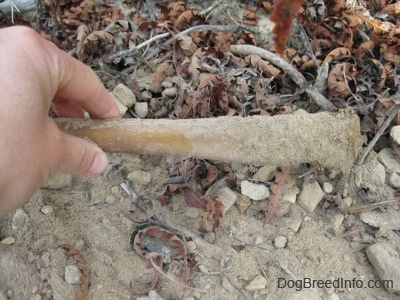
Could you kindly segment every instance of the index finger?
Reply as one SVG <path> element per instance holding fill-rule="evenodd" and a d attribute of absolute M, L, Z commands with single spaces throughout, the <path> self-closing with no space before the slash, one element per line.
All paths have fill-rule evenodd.
<path fill-rule="evenodd" d="M 58 79 L 58 89 L 55 96 L 56 99 L 65 99 L 66 101 L 83 108 L 92 118 L 115 118 L 120 116 L 118 108 L 115 102 L 92 69 L 76 59 L 52 45 L 56 63 L 53 66 L 55 73 Z M 60 100 L 58 104 L 60 105 Z"/>

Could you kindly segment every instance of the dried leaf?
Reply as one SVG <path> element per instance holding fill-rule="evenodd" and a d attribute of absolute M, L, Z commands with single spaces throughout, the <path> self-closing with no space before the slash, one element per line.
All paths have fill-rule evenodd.
<path fill-rule="evenodd" d="M 240 214 L 243 214 L 247 209 L 250 206 L 251 202 L 250 198 L 241 194 L 238 194 L 238 198 L 236 202 L 236 206 L 239 211 Z"/>
<path fill-rule="evenodd" d="M 285 189 L 285 185 L 289 182 L 290 178 L 289 173 L 290 167 L 282 167 L 281 166 L 280 171 L 276 172 L 275 179 L 275 183 L 271 185 L 270 190 L 271 188 L 271 196 L 269 197 L 269 201 L 268 210 L 266 214 L 266 223 L 270 222 L 279 208 L 282 200 Z"/>
<path fill-rule="evenodd" d="M 68 252 L 74 259 L 77 263 L 77 266 L 82 273 L 82 275 L 80 278 L 80 288 L 75 297 L 76 300 L 86 300 L 87 298 L 88 291 L 89 287 L 89 270 L 85 259 L 81 252 L 72 246 L 67 244 L 63 244 L 58 246 L 59 247 L 69 251 Z"/>
<path fill-rule="evenodd" d="M 163 81 L 167 76 L 166 74 L 168 69 L 172 67 L 172 61 L 168 60 L 161 64 L 153 74 L 153 78 L 152 82 L 151 91 L 155 93 L 160 93 L 161 91 L 161 85 Z"/>

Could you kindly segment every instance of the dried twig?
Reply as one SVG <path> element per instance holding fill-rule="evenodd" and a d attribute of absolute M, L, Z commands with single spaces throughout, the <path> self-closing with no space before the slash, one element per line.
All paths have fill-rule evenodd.
<path fill-rule="evenodd" d="M 347 213 L 352 213 L 363 212 L 373 210 L 377 208 L 382 207 L 387 205 L 396 203 L 400 203 L 400 198 L 397 198 L 372 204 L 360 205 L 343 209 L 342 212 Z"/>
<path fill-rule="evenodd" d="M 161 39 L 169 36 L 170 34 L 168 31 L 167 33 L 163 33 L 155 36 L 144 42 L 131 49 L 125 50 L 120 51 L 114 54 L 107 57 L 107 61 L 111 61 L 118 58 L 125 57 L 134 53 L 144 47 L 150 44 L 159 39 Z"/>
<path fill-rule="evenodd" d="M 284 73 L 287 73 L 290 77 L 299 87 L 304 89 L 308 96 L 320 107 L 325 110 L 332 111 L 336 111 L 337 109 L 334 105 L 313 86 L 308 83 L 303 75 L 290 64 L 278 55 L 267 50 L 251 45 L 231 45 L 230 50 L 232 53 L 244 56 L 254 54 L 259 56 L 263 59 L 267 60 L 284 71 Z"/>
<path fill-rule="evenodd" d="M 384 132 L 390 124 L 395 117 L 399 111 L 400 107 L 399 105 L 396 105 L 386 120 L 378 131 L 374 137 L 367 146 L 363 150 L 357 163 L 357 167 L 363 164 L 366 157 L 375 145 Z"/>

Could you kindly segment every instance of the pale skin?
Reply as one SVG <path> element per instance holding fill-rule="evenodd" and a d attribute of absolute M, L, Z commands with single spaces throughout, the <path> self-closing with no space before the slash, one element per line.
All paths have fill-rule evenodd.
<path fill-rule="evenodd" d="M 92 118 L 110 118 L 119 117 L 119 112 L 115 103 L 94 72 L 86 66 L 41 37 L 31 29 L 23 27 L 13 27 L 0 30 L 0 70 L 4 73 L 0 80 L 0 212 L 8 212 L 23 206 L 46 181 L 52 174 L 59 173 L 82 175 L 99 175 L 107 168 L 108 160 L 104 152 L 93 143 L 61 132 L 48 114 L 51 104 L 59 117 L 83 117 L 86 110 Z"/>

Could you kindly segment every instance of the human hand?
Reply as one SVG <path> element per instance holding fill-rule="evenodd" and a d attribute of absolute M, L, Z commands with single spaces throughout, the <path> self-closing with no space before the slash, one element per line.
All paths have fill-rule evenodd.
<path fill-rule="evenodd" d="M 88 67 L 59 49 L 53 44 L 45 40 L 29 28 L 16 26 L 0 30 L 0 89 L 1 93 L 0 104 L 0 212 L 11 211 L 21 206 L 31 198 L 37 189 L 47 181 L 48 177 L 56 173 L 67 173 L 79 175 L 94 175 L 102 173 L 107 168 L 108 160 L 104 152 L 91 142 L 62 133 L 48 114 L 52 102 L 58 117 L 83 117 L 86 110 L 92 118 L 104 118 L 119 117 L 119 111 L 116 105 L 94 72 Z"/>

